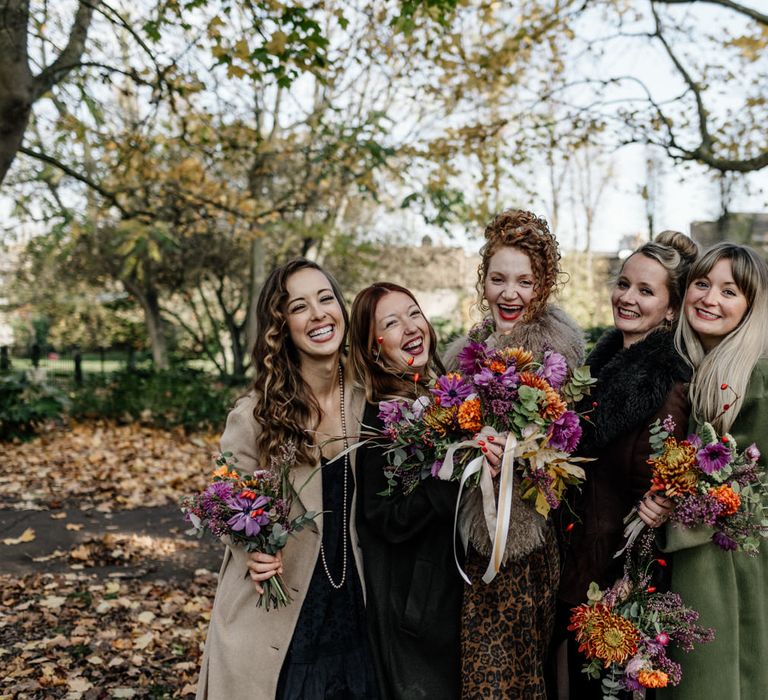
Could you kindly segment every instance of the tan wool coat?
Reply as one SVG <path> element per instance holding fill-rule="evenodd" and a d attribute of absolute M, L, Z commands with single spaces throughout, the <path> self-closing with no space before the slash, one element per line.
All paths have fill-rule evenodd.
<path fill-rule="evenodd" d="M 316 563 L 322 538 L 322 517 L 315 519 L 316 527 L 308 527 L 291 537 L 283 552 L 284 571 L 283 579 L 293 600 L 288 606 L 268 610 L 256 606 L 258 594 L 253 583 L 247 575 L 247 554 L 240 546 L 226 547 L 222 564 L 202 661 L 196 696 L 198 700 L 274 700 L 279 676 Z M 253 471 L 257 468 L 256 441 L 258 426 L 253 416 L 255 397 L 250 394 L 239 400 L 227 419 L 226 427 L 221 439 L 221 451 L 232 453 L 238 460 L 238 467 L 244 471 Z M 305 511 L 322 512 L 322 484 L 318 463 L 294 467 L 293 484 L 300 496 L 294 500 L 291 513 L 292 518 Z M 363 394 L 351 388 L 353 383 L 348 380 L 345 384 L 345 404 L 348 430 L 351 444 L 359 432 L 364 403 Z M 364 581 L 360 548 L 353 517 L 350 521 L 350 537 L 360 581 Z M 355 451 L 349 456 L 354 476 Z M 353 495 L 352 513 L 356 512 Z"/>

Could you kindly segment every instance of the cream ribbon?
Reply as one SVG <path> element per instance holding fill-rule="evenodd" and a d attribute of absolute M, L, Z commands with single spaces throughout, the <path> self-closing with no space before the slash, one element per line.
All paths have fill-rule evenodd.
<path fill-rule="evenodd" d="M 517 442 L 515 435 L 508 434 L 505 442 L 501 463 L 499 497 L 498 506 L 496 502 L 490 468 L 482 455 L 470 461 L 463 470 L 460 481 L 454 520 L 454 557 L 457 568 L 464 581 L 471 586 L 471 581 L 460 565 L 456 545 L 456 536 L 463 489 L 468 479 L 480 472 L 479 487 L 481 491 L 483 510 L 488 531 L 493 543 L 490 561 L 482 578 L 483 582 L 489 583 L 493 580 L 500 569 L 506 548 L 512 504 L 513 486 L 513 464 Z M 449 448 L 437 476 L 444 480 L 449 480 L 453 473 L 453 456 L 457 449 L 478 447 L 478 440 L 492 436 L 497 437 L 499 433 L 489 426 L 485 426 L 475 439 L 456 443 Z"/>

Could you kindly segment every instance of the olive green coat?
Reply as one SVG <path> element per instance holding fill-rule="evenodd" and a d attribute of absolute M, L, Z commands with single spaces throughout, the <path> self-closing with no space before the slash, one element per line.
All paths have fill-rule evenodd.
<path fill-rule="evenodd" d="M 679 686 L 666 689 L 659 694 L 659 700 L 755 700 L 768 697 L 768 540 L 762 540 L 760 554 L 754 558 L 741 553 L 723 551 L 709 541 L 712 529 L 686 530 L 677 526 L 668 526 L 666 551 L 672 552 L 672 590 L 680 594 L 686 604 L 699 612 L 701 625 L 715 628 L 715 641 L 698 646 L 691 654 L 681 653 L 674 658 L 682 665 L 683 678 Z M 761 453 L 760 467 L 764 476 L 768 459 L 768 358 L 762 358 L 753 371 L 743 405 L 730 432 L 741 450 L 755 442 Z"/>
<path fill-rule="evenodd" d="M 322 538 L 322 518 L 317 518 L 315 527 L 306 528 L 291 538 L 283 551 L 284 572 L 283 579 L 293 600 L 288 606 L 267 611 L 262 607 L 256 607 L 257 595 L 254 584 L 247 575 L 247 555 L 241 547 L 226 547 L 222 564 L 202 661 L 197 693 L 197 700 L 274 700 L 280 671 L 316 564 Z M 221 439 L 221 450 L 233 453 L 238 460 L 238 467 L 245 471 L 252 471 L 257 467 L 256 442 L 258 427 L 253 416 L 255 397 L 249 394 L 238 402 L 228 417 L 225 431 Z M 293 484 L 300 497 L 294 501 L 290 517 L 295 517 L 305 511 L 322 512 L 322 482 L 318 471 L 319 463 L 294 467 Z M 358 434 L 364 403 L 362 394 L 351 389 L 352 381 L 347 381 L 345 393 L 347 428 L 351 435 Z M 360 581 L 364 581 L 361 554 L 353 517 L 350 524 L 350 536 Z M 354 473 L 355 460 L 353 451 L 349 459 Z M 353 495 L 352 514 L 356 510 Z"/>

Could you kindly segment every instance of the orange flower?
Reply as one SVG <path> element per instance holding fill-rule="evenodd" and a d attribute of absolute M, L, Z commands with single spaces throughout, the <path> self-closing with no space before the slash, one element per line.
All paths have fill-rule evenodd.
<path fill-rule="evenodd" d="M 724 484 L 709 491 L 709 495 L 713 497 L 726 508 L 721 514 L 723 516 L 731 516 L 737 512 L 741 504 L 741 500 L 740 495 L 735 492 L 729 485 Z"/>
<path fill-rule="evenodd" d="M 486 364 L 491 371 L 497 374 L 503 374 L 506 369 L 506 365 L 500 360 L 489 360 Z"/>
<path fill-rule="evenodd" d="M 481 405 L 479 399 L 475 398 L 463 401 L 458 410 L 458 418 L 459 426 L 464 430 L 471 432 L 477 432 L 482 429 L 481 414 Z"/>
<path fill-rule="evenodd" d="M 665 672 L 657 670 L 650 670 L 652 671 L 643 670 L 638 673 L 637 678 L 638 682 L 645 688 L 662 688 L 668 686 L 669 677 Z"/>
<path fill-rule="evenodd" d="M 531 372 L 521 372 L 519 375 L 520 383 L 545 392 L 552 389 L 547 381 Z"/>
<path fill-rule="evenodd" d="M 587 657 L 602 660 L 606 669 L 612 662 L 621 663 L 637 651 L 637 643 L 641 635 L 636 627 L 626 619 L 613 613 L 605 604 L 598 603 L 594 605 L 583 604 L 573 609 L 568 629 L 576 632 L 576 639 L 580 644 L 579 651 L 585 653 Z"/>
<path fill-rule="evenodd" d="M 512 348 L 505 348 L 501 350 L 501 354 L 510 361 L 514 360 L 518 371 L 522 370 L 533 361 L 534 358 L 533 353 L 520 347 L 514 347 Z"/>
<path fill-rule="evenodd" d="M 559 419 L 567 409 L 567 405 L 565 402 L 555 390 L 550 387 L 545 394 L 545 404 L 542 411 L 542 417 L 553 420 L 553 421 Z"/>
<path fill-rule="evenodd" d="M 665 441 L 663 453 L 652 462 L 653 475 L 652 480 L 652 490 L 665 491 L 669 497 L 695 492 L 697 477 L 695 469 L 696 448 L 686 441 L 679 442 L 674 438 L 669 438 Z"/>
<path fill-rule="evenodd" d="M 213 477 L 227 478 L 229 470 L 227 465 L 223 465 L 217 469 L 213 473 Z"/>

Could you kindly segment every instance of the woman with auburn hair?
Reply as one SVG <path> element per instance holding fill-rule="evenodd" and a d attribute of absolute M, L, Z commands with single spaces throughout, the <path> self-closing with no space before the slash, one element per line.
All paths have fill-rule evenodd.
<path fill-rule="evenodd" d="M 674 328 L 685 291 L 687 275 L 699 252 L 693 240 L 679 232 L 665 231 L 637 249 L 623 263 L 611 290 L 614 327 L 603 334 L 586 360 L 597 382 L 589 401 L 596 403 L 584 428 L 579 454 L 594 459 L 586 466 L 587 477 L 575 507 L 577 521 L 567 526 L 563 551 L 563 564 L 558 600 L 557 638 L 568 642 L 560 651 L 559 667 L 567 662 L 569 697 L 602 699 L 601 681 L 589 679 L 581 670 L 584 659 L 572 634 L 567 631 L 571 608 L 587 601 L 587 589 L 593 580 L 604 590 L 623 575 L 623 558 L 613 558 L 624 543 L 624 517 L 638 502 L 640 519 L 653 528 L 662 524 L 672 503 L 667 498 L 650 492 L 651 469 L 648 463 L 650 424 L 671 414 L 676 424 L 676 438 L 686 436 L 689 408 L 685 390 L 691 371 L 674 347 Z M 564 685 L 564 673 L 559 684 Z"/>
<path fill-rule="evenodd" d="M 768 512 L 766 461 L 768 452 L 768 265 L 753 249 L 742 245 L 721 243 L 708 250 L 692 268 L 675 339 L 679 350 L 694 369 L 689 391 L 694 426 L 709 421 L 718 433 L 730 432 L 742 450 L 754 443 L 761 455 L 758 466 L 764 487 L 762 494 L 762 511 Z M 752 557 L 740 551 L 722 551 L 730 546 L 728 541 L 713 542 L 710 528 L 685 529 L 675 524 L 666 528 L 666 551 L 672 552 L 672 590 L 681 595 L 686 604 L 700 613 L 699 624 L 715 628 L 715 640 L 675 659 L 683 666 L 680 685 L 659 691 L 659 698 L 679 700 L 750 700 L 767 696 L 768 688 L 768 548 L 763 539 L 758 556 Z"/>
<path fill-rule="evenodd" d="M 255 378 L 251 392 L 239 400 L 228 417 L 220 448 L 233 454 L 244 472 L 270 468 L 270 456 L 290 443 L 296 448 L 297 462 L 292 469 L 293 504 L 291 518 L 310 510 L 324 515 L 295 535 L 277 556 L 226 546 L 203 657 L 197 697 L 213 700 L 322 700 L 329 697 L 365 700 L 378 697 L 365 626 L 361 560 L 353 514 L 355 503 L 354 454 L 338 457 L 344 447 L 337 437 L 358 433 L 363 396 L 354 392 L 344 366 L 343 348 L 349 322 L 341 294 L 334 279 L 314 263 L 299 257 L 275 269 L 268 278 L 257 302 L 258 337 L 253 352 Z M 294 600 L 287 606 L 269 610 L 256 606 L 261 583 L 279 572 Z"/>
<path fill-rule="evenodd" d="M 554 625 L 556 591 L 559 579 L 559 555 L 552 522 L 538 514 L 532 505 L 520 499 L 519 481 L 516 476 L 507 542 L 500 571 L 488 585 L 480 580 L 488 563 L 492 548 L 478 488 L 470 492 L 463 505 L 460 525 L 463 540 L 468 542 L 466 569 L 474 584 L 465 588 L 462 615 L 462 698 L 546 698 L 544 665 Z M 572 319 L 549 302 L 560 275 L 558 244 L 544 219 L 523 210 L 507 210 L 496 216 L 486 228 L 478 275 L 480 306 L 487 317 L 464 338 L 453 344 L 445 355 L 448 369 L 458 366 L 458 354 L 471 340 L 495 347 L 523 347 L 537 355 L 551 349 L 563 355 L 570 369 L 580 366 L 584 349 L 583 335 Z"/>
<path fill-rule="evenodd" d="M 358 491 L 357 525 L 365 566 L 368 626 L 382 697 L 388 700 L 410 700 L 433 698 L 456 700 L 460 697 L 460 618 L 462 583 L 453 560 L 452 523 L 459 485 L 434 479 L 423 480 L 408 496 L 398 487 L 392 495 L 382 495 L 389 488 L 384 472 L 387 462 L 384 445 L 370 442 L 361 448 L 357 463 Z M 350 362 L 368 401 L 363 420 L 363 431 L 384 426 L 379 416 L 378 401 L 399 398 L 416 401 L 427 394 L 427 382 L 443 369 L 436 353 L 436 334 L 410 291 L 396 284 L 379 282 L 359 292 L 352 307 L 350 333 Z"/>

